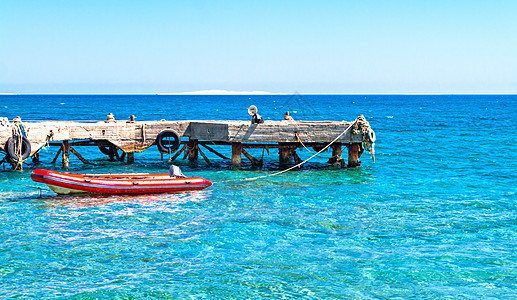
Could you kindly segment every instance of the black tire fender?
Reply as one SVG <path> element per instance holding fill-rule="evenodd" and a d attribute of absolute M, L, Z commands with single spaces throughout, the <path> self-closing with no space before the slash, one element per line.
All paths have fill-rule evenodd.
<path fill-rule="evenodd" d="M 19 160 L 23 161 L 30 157 L 31 151 L 31 145 L 29 140 L 25 137 L 21 137 L 22 144 L 21 147 L 21 160 L 19 157 L 17 153 L 16 152 L 16 144 L 20 137 L 17 135 L 13 135 L 15 136 L 10 137 L 6 143 L 6 151 L 9 156 L 12 160 L 18 161 Z"/>
<path fill-rule="evenodd" d="M 368 137 L 371 143 L 375 143 L 376 139 L 376 137 L 375 132 L 371 129 L 369 129 L 368 133 Z"/>
<path fill-rule="evenodd" d="M 173 152 L 179 148 L 181 143 L 181 139 L 178 133 L 173 130 L 162 130 L 164 131 L 160 132 L 156 138 L 155 142 L 160 152 L 165 154 Z"/>

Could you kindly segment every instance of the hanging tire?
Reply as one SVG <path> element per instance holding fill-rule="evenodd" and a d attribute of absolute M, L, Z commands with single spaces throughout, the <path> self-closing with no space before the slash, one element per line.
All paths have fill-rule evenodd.
<path fill-rule="evenodd" d="M 159 151 L 162 153 L 166 154 L 171 153 L 178 149 L 180 147 L 181 141 L 180 137 L 175 131 L 171 130 L 165 130 L 161 132 L 160 132 L 157 137 L 155 141 Z"/>
<path fill-rule="evenodd" d="M 376 137 L 375 132 L 371 129 L 369 129 L 368 133 L 368 137 L 370 142 L 373 143 L 376 141 Z"/>
<path fill-rule="evenodd" d="M 6 151 L 9 156 L 12 160 L 19 161 L 23 161 L 30 157 L 31 151 L 31 145 L 29 140 L 25 137 L 21 137 L 21 159 L 19 156 L 16 150 L 17 148 L 17 144 L 20 138 L 18 135 L 13 135 L 15 136 L 10 137 L 7 142 L 6 145 Z"/>

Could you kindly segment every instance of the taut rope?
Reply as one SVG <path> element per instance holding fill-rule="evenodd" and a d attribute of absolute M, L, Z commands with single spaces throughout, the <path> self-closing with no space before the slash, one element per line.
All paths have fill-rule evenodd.
<path fill-rule="evenodd" d="M 1 180 L 0 181 L 0 182 L 4 182 L 9 184 L 13 184 L 26 187 L 36 189 L 38 189 L 40 194 L 40 198 L 42 196 L 42 192 L 43 188 L 35 186 L 21 184 L 9 181 Z"/>
<path fill-rule="evenodd" d="M 240 179 L 234 179 L 216 182 L 213 182 L 213 184 L 226 182 L 239 181 L 250 181 L 268 177 L 276 176 L 289 171 L 293 169 L 297 168 L 306 163 L 315 157 L 319 154 L 323 152 L 340 138 L 351 128 L 351 126 L 344 130 L 341 134 L 340 134 L 330 143 L 321 150 L 307 159 L 287 169 L 271 174 L 264 175 L 255 177 Z"/>

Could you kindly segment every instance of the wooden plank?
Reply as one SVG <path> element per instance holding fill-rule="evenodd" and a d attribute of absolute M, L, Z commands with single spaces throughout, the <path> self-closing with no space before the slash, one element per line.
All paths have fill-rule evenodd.
<path fill-rule="evenodd" d="M 226 141 L 228 140 L 228 124 L 223 123 L 205 122 L 190 122 L 188 129 L 185 134 L 192 139 L 199 140 Z"/>

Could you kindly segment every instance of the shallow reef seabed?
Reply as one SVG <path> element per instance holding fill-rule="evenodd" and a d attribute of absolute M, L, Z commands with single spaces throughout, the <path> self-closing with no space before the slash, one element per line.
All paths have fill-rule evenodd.
<path fill-rule="evenodd" d="M 138 120 L 248 120 L 247 108 L 253 103 L 265 120 L 281 120 L 287 110 L 295 120 L 352 120 L 363 113 L 377 134 L 375 164 L 367 152 L 362 155 L 362 168 L 344 169 L 329 166 L 324 158 L 316 158 L 299 168 L 280 175 L 252 181 L 240 180 L 281 171 L 276 150 L 264 155 L 264 166 L 256 169 L 244 158 L 242 169 L 232 169 L 230 162 L 207 153 L 214 165 L 210 166 L 201 160 L 194 164 L 180 158 L 175 162 L 187 176 L 201 176 L 216 183 L 204 191 L 171 194 L 135 195 L 91 195 L 57 196 L 43 185 L 31 181 L 30 172 L 36 168 L 62 170 L 60 163 L 50 164 L 58 148 L 42 149 L 39 165 L 27 163 L 22 171 L 0 170 L 0 297 L 51 298 L 55 297 L 78 298 L 319 298 L 371 299 L 384 298 L 517 298 L 517 257 L 514 250 L 517 234 L 517 197 L 515 193 L 517 96 L 502 95 L 398 95 L 190 96 L 80 96 L 0 96 L 3 117 L 21 116 L 23 120 L 104 120 L 110 111 L 119 120 L 135 115 Z M 86 173 L 167 172 L 169 164 L 154 147 L 135 155 L 135 163 L 112 162 L 95 147 L 84 147 L 79 151 L 96 165 L 84 165 L 75 156 L 70 156 L 70 171 Z M 304 160 L 312 154 L 300 148 L 297 153 Z M 229 147 L 212 146 L 229 157 Z M 250 154 L 260 158 L 263 150 L 250 148 Z M 43 187 L 41 198 L 38 190 L 27 186 Z"/>

